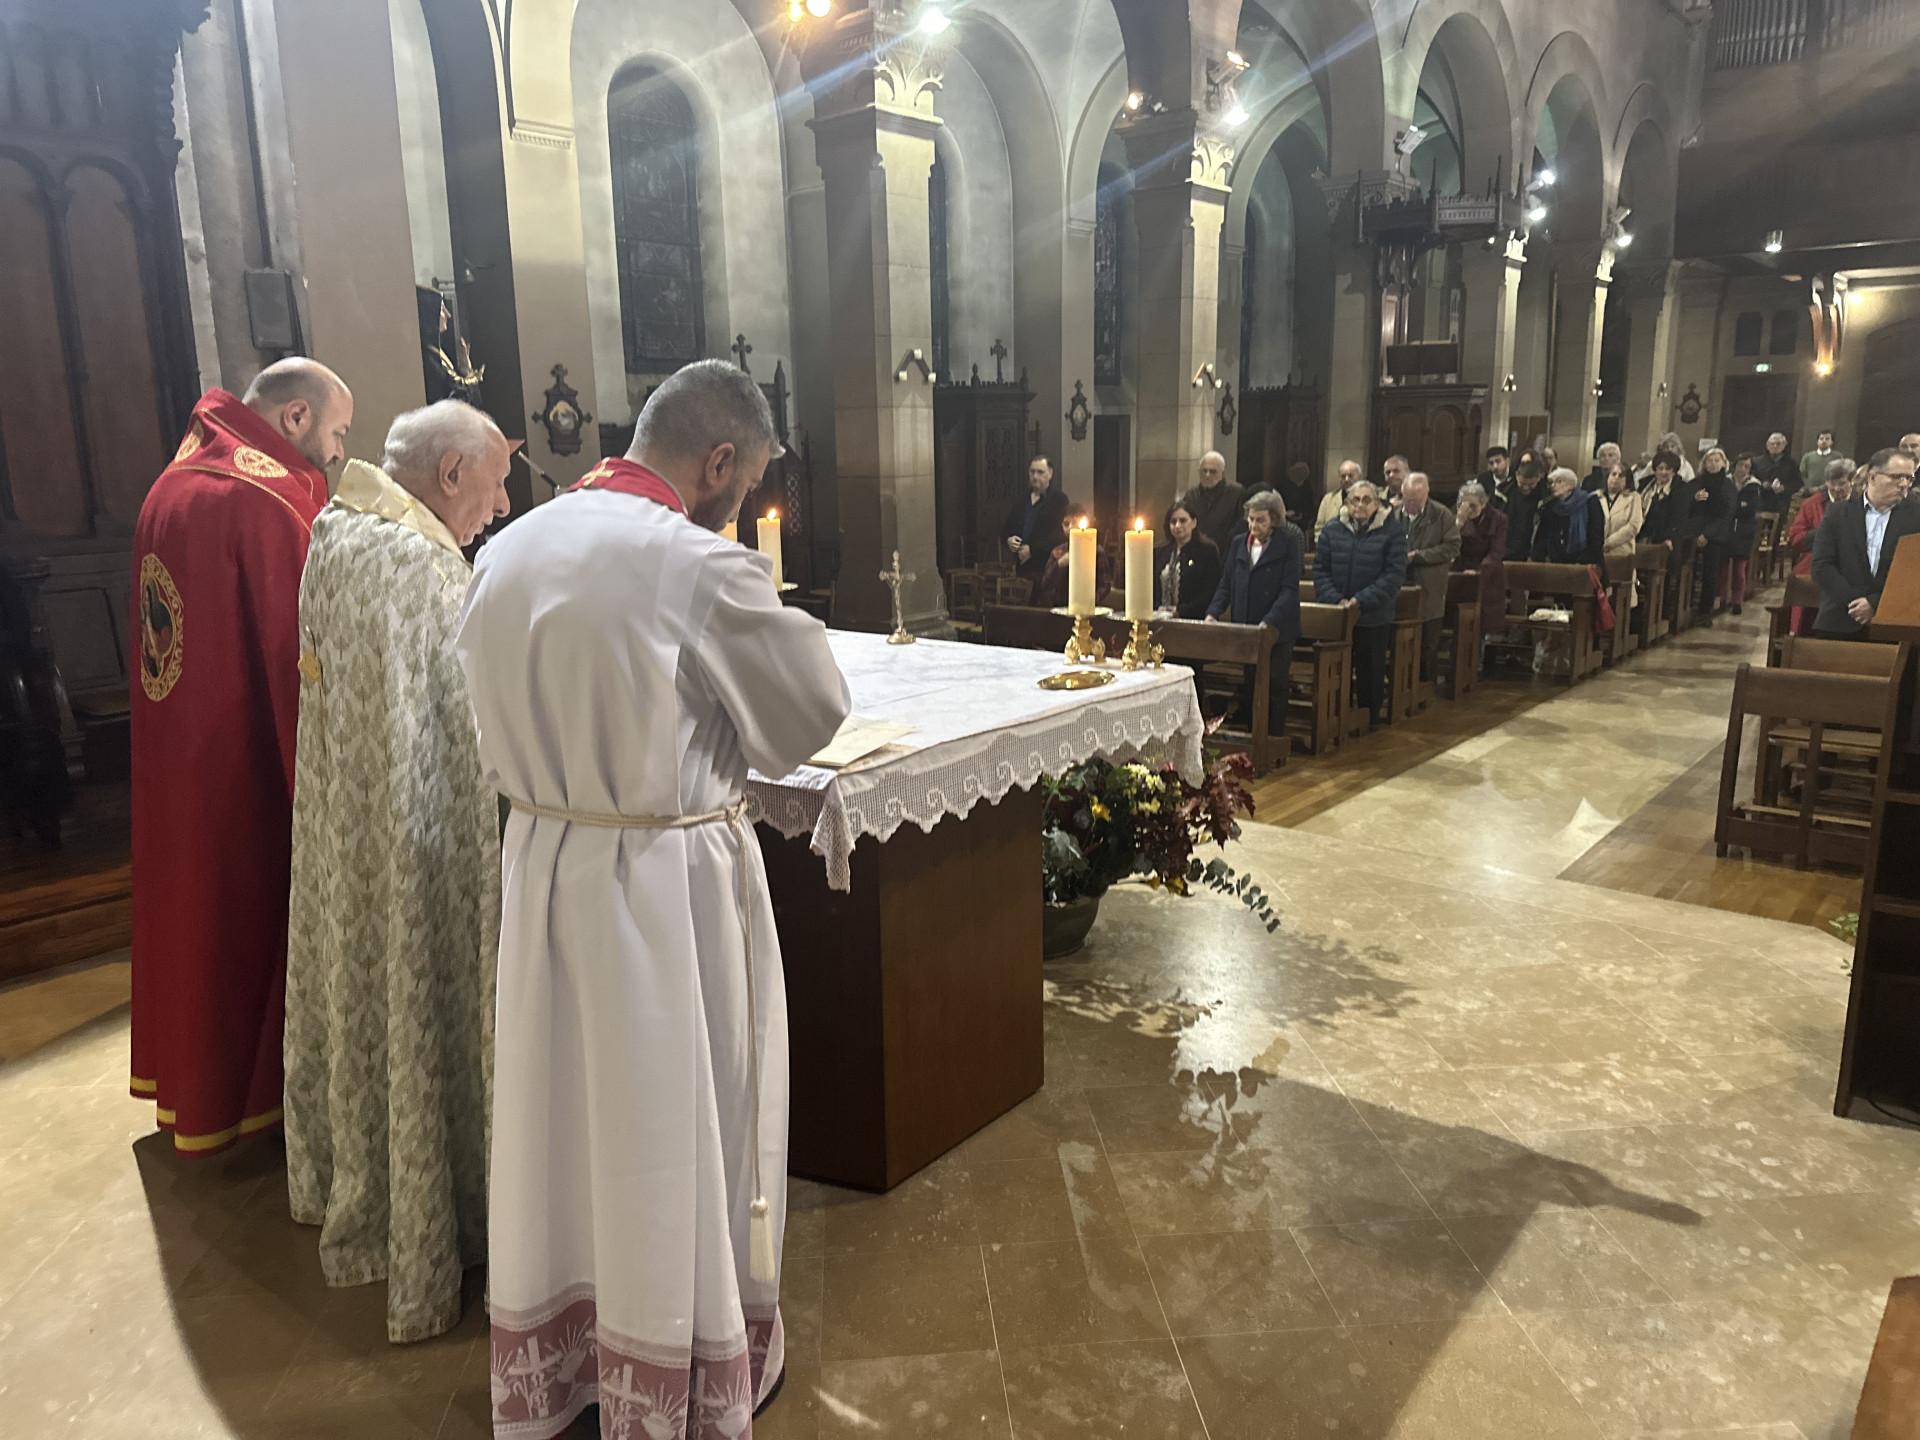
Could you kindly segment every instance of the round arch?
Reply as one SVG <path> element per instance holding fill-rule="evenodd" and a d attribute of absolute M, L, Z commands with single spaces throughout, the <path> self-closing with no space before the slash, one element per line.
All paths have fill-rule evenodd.
<path fill-rule="evenodd" d="M 1628 229 L 1634 240 L 1634 259 L 1641 261 L 1664 261 L 1672 257 L 1677 178 L 1677 162 L 1666 130 L 1650 116 L 1625 135 L 1625 143 L 1618 147 L 1621 156 L 1620 171 L 1613 189 L 1619 204 L 1632 208 Z"/>
<path fill-rule="evenodd" d="M 1498 191 L 1510 194 L 1521 167 L 1515 120 L 1521 108 L 1518 88 L 1521 71 L 1509 22 L 1497 0 L 1424 0 L 1417 7 L 1388 72 L 1391 84 L 1390 103 L 1411 115 L 1420 88 L 1428 83 L 1429 71 L 1438 63 L 1448 74 L 1460 108 L 1458 142 L 1462 152 L 1462 188 L 1477 192 L 1491 179 Z"/>
<path fill-rule="evenodd" d="M 1551 98 L 1558 94 L 1563 99 L 1556 103 L 1557 113 L 1566 113 L 1564 107 L 1582 101 L 1592 117 L 1604 175 L 1613 173 L 1608 134 L 1600 128 L 1600 117 L 1608 112 L 1604 79 L 1598 60 L 1585 38 L 1574 31 L 1564 31 L 1555 36 L 1543 50 L 1529 79 L 1520 118 L 1519 143 L 1523 146 L 1536 146 Z M 1530 172 L 1530 163 L 1519 172 L 1524 176 Z"/>

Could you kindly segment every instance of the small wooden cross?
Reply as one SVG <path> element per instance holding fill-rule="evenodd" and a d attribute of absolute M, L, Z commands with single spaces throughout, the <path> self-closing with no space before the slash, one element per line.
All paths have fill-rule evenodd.
<path fill-rule="evenodd" d="M 892 555 L 892 566 L 887 570 L 880 572 L 878 578 L 890 586 L 892 597 L 893 633 L 888 636 L 888 644 L 914 644 L 915 638 L 904 626 L 901 592 L 902 585 L 918 579 L 914 572 L 902 572 L 900 564 L 900 553 L 896 549 Z"/>
<path fill-rule="evenodd" d="M 996 382 L 1004 383 L 1003 363 L 1010 353 L 1001 339 L 996 338 L 990 348 L 989 353 L 995 358 L 996 366 Z"/>
<path fill-rule="evenodd" d="M 746 341 L 744 333 L 736 334 L 736 340 L 731 347 L 731 351 L 736 355 L 740 369 L 745 373 L 751 374 L 747 358 L 752 353 L 754 348 Z"/>

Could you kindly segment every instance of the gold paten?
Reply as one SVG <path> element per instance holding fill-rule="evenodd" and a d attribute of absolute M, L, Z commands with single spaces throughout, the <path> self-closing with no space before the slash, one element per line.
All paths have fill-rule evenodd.
<path fill-rule="evenodd" d="M 1084 669 L 1071 669 L 1042 678 L 1037 682 L 1040 688 L 1050 691 L 1074 691 L 1090 689 L 1111 683 L 1115 677 L 1111 671 Z"/>

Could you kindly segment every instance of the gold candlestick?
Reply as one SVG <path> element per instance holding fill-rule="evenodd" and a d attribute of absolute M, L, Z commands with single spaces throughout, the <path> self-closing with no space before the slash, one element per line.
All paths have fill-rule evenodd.
<path fill-rule="evenodd" d="M 1148 619 L 1137 619 L 1132 622 L 1132 634 L 1121 660 L 1122 670 L 1131 671 L 1146 668 L 1163 669 L 1164 648 L 1151 642 Z"/>
<path fill-rule="evenodd" d="M 1091 615 L 1075 615 L 1074 620 L 1074 632 L 1065 647 L 1064 656 L 1069 665 L 1084 662 L 1106 663 L 1106 648 L 1104 642 L 1091 636 Z"/>
<path fill-rule="evenodd" d="M 914 581 L 918 577 L 914 572 L 902 572 L 900 565 L 900 554 L 896 549 L 892 556 L 892 565 L 888 570 L 880 572 L 878 579 L 890 585 L 892 604 L 893 630 L 886 639 L 889 645 L 907 645 L 915 643 L 916 637 L 904 627 L 901 593 L 903 583 Z"/>

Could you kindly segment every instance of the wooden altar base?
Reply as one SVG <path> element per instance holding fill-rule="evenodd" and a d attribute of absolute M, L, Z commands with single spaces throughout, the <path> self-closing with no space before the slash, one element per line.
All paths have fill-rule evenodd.
<path fill-rule="evenodd" d="M 893 1187 L 1038 1090 L 1043 1081 L 1041 790 L 1011 792 L 997 805 L 978 804 L 964 821 L 948 816 L 928 832 L 905 823 L 886 844 L 862 836 L 852 855 L 850 892 L 829 890 L 823 861 L 802 837 L 789 840 L 762 826 L 760 836 L 784 960 L 791 1046 L 790 1174 L 874 1192 Z"/>

